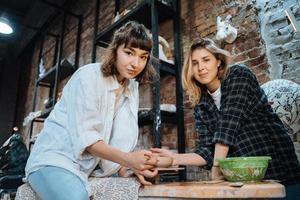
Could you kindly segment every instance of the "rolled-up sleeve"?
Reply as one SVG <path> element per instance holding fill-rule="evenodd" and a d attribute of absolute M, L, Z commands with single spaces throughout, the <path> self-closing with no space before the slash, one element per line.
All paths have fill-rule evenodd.
<path fill-rule="evenodd" d="M 251 104 L 251 98 L 255 97 L 254 91 L 258 86 L 257 80 L 251 71 L 245 67 L 241 67 L 232 72 L 233 74 L 228 80 L 226 91 L 226 95 L 222 96 L 223 98 L 221 103 L 220 118 L 219 118 L 217 130 L 214 134 L 213 143 L 220 143 L 231 146 L 235 146 L 235 142 L 242 119 L 247 110 L 252 109 L 249 107 Z"/>
<path fill-rule="evenodd" d="M 199 155 L 205 160 L 206 160 L 207 164 L 204 168 L 209 169 L 211 168 L 213 161 L 213 152 L 214 148 L 212 144 L 212 141 L 213 137 L 212 133 L 208 131 L 207 126 L 201 121 L 200 114 L 200 109 L 197 105 L 197 107 L 195 107 L 194 114 L 195 119 L 196 131 L 198 137 L 196 142 L 196 146 L 195 153 Z"/>
<path fill-rule="evenodd" d="M 100 95 L 96 88 L 96 84 L 94 83 L 92 78 L 88 81 L 79 76 L 78 77 L 74 76 L 69 82 L 68 88 L 67 103 L 67 128 L 71 136 L 74 153 L 76 159 L 89 159 L 93 156 L 86 152 L 85 151 L 86 147 L 90 146 L 98 141 L 103 140 L 104 136 L 103 131 L 103 119 L 101 119 L 99 108 L 99 99 L 103 95 Z"/>

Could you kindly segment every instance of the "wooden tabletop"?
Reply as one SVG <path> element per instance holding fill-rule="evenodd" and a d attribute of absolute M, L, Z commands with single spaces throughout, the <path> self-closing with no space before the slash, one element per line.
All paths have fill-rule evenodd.
<path fill-rule="evenodd" d="M 141 197 L 153 197 L 176 198 L 187 198 L 185 199 L 194 198 L 276 198 L 285 196 L 285 188 L 282 184 L 274 182 L 245 183 L 241 186 L 231 186 L 229 182 L 210 183 L 202 181 L 203 182 L 177 182 L 152 185 L 153 186 L 147 186 L 140 188 L 139 195 Z"/>

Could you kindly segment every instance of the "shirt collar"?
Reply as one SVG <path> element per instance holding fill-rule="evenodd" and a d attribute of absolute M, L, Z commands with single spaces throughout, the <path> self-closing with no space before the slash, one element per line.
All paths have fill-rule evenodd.
<path fill-rule="evenodd" d="M 114 75 L 108 77 L 109 81 L 108 88 L 107 86 L 108 91 L 113 91 L 117 90 L 120 86 L 120 85 L 117 80 L 117 77 Z M 136 80 L 130 79 L 128 79 L 125 84 L 124 87 L 125 87 L 124 90 L 125 97 L 130 97 L 133 91 L 133 85 L 135 81 Z"/>
<path fill-rule="evenodd" d="M 221 84 L 217 89 L 216 91 L 212 92 L 210 92 L 207 88 L 207 93 L 212 96 L 216 96 L 220 94 L 221 92 Z"/>

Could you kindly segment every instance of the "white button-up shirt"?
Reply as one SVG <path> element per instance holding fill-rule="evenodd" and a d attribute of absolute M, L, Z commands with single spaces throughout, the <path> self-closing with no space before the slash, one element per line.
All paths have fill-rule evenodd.
<path fill-rule="evenodd" d="M 70 171 L 75 174 L 84 182 L 89 193 L 90 193 L 87 179 L 98 163 L 101 169 L 97 174 L 101 176 L 108 176 L 117 172 L 120 166 L 117 164 L 89 154 L 85 149 L 89 146 L 101 140 L 125 152 L 132 151 L 137 143 L 138 135 L 138 124 L 137 117 L 139 96 L 138 98 L 138 82 L 131 80 L 128 81 L 124 92 L 125 97 L 114 119 L 115 94 L 115 90 L 120 87 L 115 76 L 104 77 L 100 69 L 101 65 L 98 63 L 93 63 L 79 68 L 73 75 L 64 88 L 61 99 L 58 101 L 53 110 L 45 121 L 44 126 L 32 150 L 26 166 L 26 176 L 44 166 L 55 166 L 63 168 Z"/>

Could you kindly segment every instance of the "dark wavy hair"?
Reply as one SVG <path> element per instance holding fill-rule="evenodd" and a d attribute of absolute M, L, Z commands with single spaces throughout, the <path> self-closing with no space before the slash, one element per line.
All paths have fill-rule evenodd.
<path fill-rule="evenodd" d="M 145 67 L 142 72 L 135 77 L 136 81 L 140 83 L 147 83 L 153 80 L 156 76 L 156 72 L 152 64 L 153 63 L 152 48 L 153 45 L 151 35 L 150 37 L 150 32 L 145 26 L 134 21 L 129 21 L 117 30 L 114 34 L 112 41 L 109 45 L 103 58 L 102 65 L 102 72 L 105 77 L 119 74 L 118 73 L 115 64 L 117 56 L 117 50 L 119 46 L 124 44 L 126 48 L 127 47 L 139 48 L 143 50 L 149 52 L 150 56 L 149 56 Z"/>

